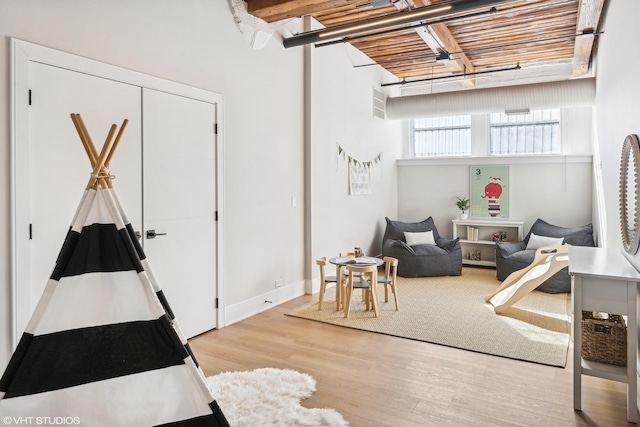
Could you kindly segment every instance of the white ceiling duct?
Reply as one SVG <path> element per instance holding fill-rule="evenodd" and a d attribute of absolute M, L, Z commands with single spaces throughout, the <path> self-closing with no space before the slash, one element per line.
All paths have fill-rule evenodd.
<path fill-rule="evenodd" d="M 259 50 L 263 48 L 278 28 L 291 20 L 284 20 L 272 23 L 268 23 L 263 20 L 252 15 L 247 10 L 247 3 L 243 0 L 229 0 L 229 5 L 231 9 L 236 26 L 243 36 L 253 49 Z"/>
<path fill-rule="evenodd" d="M 595 98 L 595 78 L 584 78 L 565 81 L 483 89 L 467 90 L 453 92 L 392 97 L 387 98 L 386 107 L 386 113 L 387 119 L 402 119 L 457 115 L 464 114 L 480 114 L 496 112 L 502 112 L 506 110 L 535 109 L 592 106 Z"/>

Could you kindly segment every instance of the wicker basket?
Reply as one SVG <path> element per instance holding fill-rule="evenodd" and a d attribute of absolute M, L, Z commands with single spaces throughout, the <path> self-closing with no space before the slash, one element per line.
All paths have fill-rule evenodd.
<path fill-rule="evenodd" d="M 627 358 L 627 334 L 625 322 L 621 315 L 582 311 L 582 359 L 620 366 L 626 366 Z"/>

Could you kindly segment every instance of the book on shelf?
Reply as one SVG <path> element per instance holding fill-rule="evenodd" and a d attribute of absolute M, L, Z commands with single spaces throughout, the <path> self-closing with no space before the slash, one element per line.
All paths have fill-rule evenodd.
<path fill-rule="evenodd" d="M 474 240 L 474 241 L 479 239 L 479 228 L 471 226 L 467 226 L 467 240 Z"/>

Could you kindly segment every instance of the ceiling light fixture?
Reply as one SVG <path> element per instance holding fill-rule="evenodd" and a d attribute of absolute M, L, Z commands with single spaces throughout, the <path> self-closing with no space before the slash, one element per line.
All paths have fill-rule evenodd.
<path fill-rule="evenodd" d="M 402 12 L 398 14 L 391 15 L 387 18 L 379 20 L 362 21 L 362 23 L 351 24 L 345 28 L 337 28 L 322 32 L 317 35 L 321 38 L 333 38 L 346 35 L 389 26 L 406 24 L 407 16 L 407 12 Z M 424 10 L 411 14 L 409 23 L 422 19 L 440 12 L 448 12 L 451 10 L 451 6 L 443 6 L 445 7 L 427 8 L 422 8 L 429 10 Z"/>
<path fill-rule="evenodd" d="M 436 54 L 435 61 L 438 63 L 447 63 L 451 61 L 452 59 L 451 55 L 445 50 L 441 50 Z"/>
<path fill-rule="evenodd" d="M 402 11 L 382 16 L 367 19 L 303 33 L 284 39 L 283 44 L 285 48 L 287 48 L 314 43 L 324 40 L 392 27 L 414 23 L 421 20 L 429 18 L 437 18 L 465 12 L 484 7 L 513 2 L 519 0 L 454 0 L 445 4 L 439 4 L 417 8 L 407 11 Z"/>
<path fill-rule="evenodd" d="M 517 70 L 521 69 L 519 63 L 513 67 L 488 70 L 465 73 L 446 75 L 419 79 L 411 80 L 402 79 L 401 81 L 389 83 L 384 83 L 380 85 L 383 87 L 390 86 L 403 85 L 420 82 L 428 82 L 446 79 L 464 77 L 475 76 L 484 74 L 495 73 Z"/>

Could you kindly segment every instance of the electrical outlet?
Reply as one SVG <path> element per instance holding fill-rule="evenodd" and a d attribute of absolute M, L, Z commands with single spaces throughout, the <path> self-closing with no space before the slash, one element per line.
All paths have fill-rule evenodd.
<path fill-rule="evenodd" d="M 282 286 L 283 284 L 283 280 L 281 279 L 276 279 L 275 282 L 275 287 L 278 288 Z"/>

